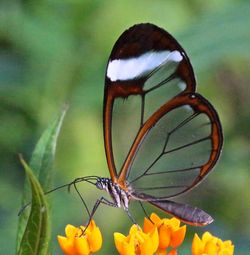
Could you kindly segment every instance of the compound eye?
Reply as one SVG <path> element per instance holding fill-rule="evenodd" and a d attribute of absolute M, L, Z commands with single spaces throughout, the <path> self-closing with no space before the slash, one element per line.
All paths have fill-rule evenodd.
<path fill-rule="evenodd" d="M 97 181 L 96 186 L 98 189 L 103 189 L 103 186 L 101 182 L 99 181 Z"/>

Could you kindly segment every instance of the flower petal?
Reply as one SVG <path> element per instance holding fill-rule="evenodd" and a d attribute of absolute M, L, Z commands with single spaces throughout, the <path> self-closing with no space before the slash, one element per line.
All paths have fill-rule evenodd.
<path fill-rule="evenodd" d="M 156 251 L 158 247 L 159 240 L 158 236 L 158 232 L 156 226 L 154 226 L 153 232 L 146 234 L 141 231 L 141 239 L 142 240 L 138 239 L 140 244 L 140 254 L 145 255 L 153 255 Z"/>
<path fill-rule="evenodd" d="M 170 219 L 169 220 L 168 224 L 172 226 L 173 229 L 178 229 L 180 225 L 180 220 L 174 217 Z"/>
<path fill-rule="evenodd" d="M 138 225 L 134 224 L 133 224 L 131 228 L 130 227 L 129 235 L 135 234 L 139 231 L 137 230 L 141 231 L 141 229 Z"/>
<path fill-rule="evenodd" d="M 173 232 L 171 236 L 171 240 L 169 245 L 174 248 L 177 247 L 182 244 L 183 241 L 185 237 L 186 231 L 186 225 L 185 225 L 181 227 L 177 230 Z"/>
<path fill-rule="evenodd" d="M 72 225 L 68 224 L 67 226 L 66 224 L 65 231 L 66 237 L 73 238 L 74 238 L 78 230 L 78 228 Z"/>
<path fill-rule="evenodd" d="M 156 226 L 154 229 L 150 234 L 150 238 L 152 242 L 152 247 L 154 253 L 157 249 L 159 245 L 159 237 L 158 232 Z"/>
<path fill-rule="evenodd" d="M 195 234 L 192 242 L 192 255 L 201 255 L 203 252 L 204 246 L 202 241 L 197 234 Z"/>
<path fill-rule="evenodd" d="M 61 248 L 64 253 L 65 254 L 69 255 L 73 255 L 74 253 L 74 241 L 73 239 L 69 239 L 63 236 L 57 236 L 58 241 Z"/>
<path fill-rule="evenodd" d="M 75 245 L 74 243 L 75 247 L 76 255 L 89 255 L 90 253 L 90 248 L 88 243 L 87 238 L 86 236 L 82 236 L 80 237 L 76 237 L 75 240 Z"/>
<path fill-rule="evenodd" d="M 146 216 L 144 219 L 143 231 L 146 233 L 147 233 L 151 232 L 155 225 L 154 226 L 154 222 L 153 224 Z"/>
<path fill-rule="evenodd" d="M 218 245 L 217 247 L 216 242 L 210 241 L 208 242 L 207 242 L 204 248 L 204 251 L 203 252 L 208 255 L 211 255 L 218 254 Z"/>
<path fill-rule="evenodd" d="M 147 239 L 145 239 L 143 243 L 140 246 L 140 254 L 143 255 L 153 255 L 155 251 L 153 248 L 152 240 L 149 238 Z"/>
<path fill-rule="evenodd" d="M 135 245 L 134 235 L 132 235 L 129 239 L 129 241 L 127 242 L 123 242 L 122 245 L 122 253 L 119 254 L 123 255 L 136 255 L 135 251 L 135 247 L 134 243 Z"/>
<path fill-rule="evenodd" d="M 207 242 L 211 240 L 212 238 L 213 240 L 213 236 L 207 231 L 202 235 L 202 240 L 203 242 Z"/>
<path fill-rule="evenodd" d="M 163 225 L 161 226 L 160 226 L 158 230 L 159 236 L 159 247 L 163 249 L 165 249 L 169 246 L 171 235 L 171 230 L 167 225 Z"/>
<path fill-rule="evenodd" d="M 162 219 L 160 219 L 160 218 L 157 214 L 153 213 L 152 213 L 150 217 L 150 218 L 152 221 L 153 222 L 157 225 L 157 227 L 161 225 L 162 223 Z"/>
<path fill-rule="evenodd" d="M 87 237 L 90 248 L 91 253 L 92 252 L 95 252 L 99 250 L 101 248 L 102 244 L 102 236 L 99 228 L 95 226 L 95 228 L 93 229 L 91 234 Z"/>
<path fill-rule="evenodd" d="M 123 250 L 123 243 L 126 242 L 127 237 L 120 233 L 116 232 L 114 234 L 114 238 L 116 249 L 118 250 L 119 254 L 122 254 Z"/>

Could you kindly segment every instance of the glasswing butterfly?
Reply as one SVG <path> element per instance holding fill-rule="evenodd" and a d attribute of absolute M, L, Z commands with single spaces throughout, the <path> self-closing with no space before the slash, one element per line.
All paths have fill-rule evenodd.
<path fill-rule="evenodd" d="M 169 200 L 178 195 L 185 193 L 199 184 L 212 169 L 217 161 L 221 152 L 223 141 L 221 124 L 217 113 L 213 106 L 202 96 L 196 92 L 196 82 L 192 66 L 186 53 L 177 41 L 166 31 L 152 24 L 137 24 L 124 32 L 115 43 L 108 61 L 105 79 L 103 114 L 103 122 L 105 149 L 110 178 L 102 178 L 94 176 L 79 178 L 76 182 L 84 180 L 95 184 L 97 188 L 105 190 L 110 194 L 112 201 L 102 198 L 97 201 L 90 215 L 91 218 L 101 202 L 116 207 L 123 207 L 133 221 L 128 209 L 130 200 L 148 202 L 153 205 L 189 224 L 202 226 L 212 222 L 213 218 L 201 209 Z"/>
<path fill-rule="evenodd" d="M 60 188 L 73 185 L 80 196 L 89 215 L 89 223 L 100 203 L 116 207 L 123 207 L 133 222 L 135 221 L 129 211 L 129 200 L 135 200 L 142 202 L 148 202 L 153 205 L 189 224 L 200 226 L 209 224 L 213 221 L 212 217 L 201 209 L 172 201 L 171 199 L 190 190 L 200 183 L 212 169 L 220 156 L 223 140 L 221 124 L 217 113 L 213 106 L 202 96 L 196 92 L 196 82 L 192 66 L 186 53 L 177 41 L 166 31 L 152 24 L 137 24 L 124 32 L 115 43 L 108 61 L 105 79 L 103 114 L 103 124 L 105 149 L 110 178 L 103 178 L 96 176 L 89 176 L 78 178 L 69 184 L 57 188 L 46 193 L 49 193 Z M 112 200 L 110 201 L 103 197 L 97 200 L 94 207 L 90 212 L 76 187 L 76 183 L 85 181 L 94 184 L 98 189 L 105 190 L 110 194 Z"/>

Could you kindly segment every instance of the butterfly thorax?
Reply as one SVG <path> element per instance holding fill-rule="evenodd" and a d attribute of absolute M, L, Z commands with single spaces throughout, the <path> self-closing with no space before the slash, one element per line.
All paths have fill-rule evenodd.
<path fill-rule="evenodd" d="M 102 190 L 106 190 L 110 195 L 113 201 L 115 206 L 119 207 L 123 207 L 126 211 L 128 208 L 130 198 L 130 194 L 122 188 L 119 184 L 115 183 L 109 178 L 98 178 L 96 184 L 95 184 L 98 189 Z"/>

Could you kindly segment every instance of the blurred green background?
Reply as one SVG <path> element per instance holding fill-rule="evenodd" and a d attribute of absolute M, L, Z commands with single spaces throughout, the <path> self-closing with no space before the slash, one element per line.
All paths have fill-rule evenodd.
<path fill-rule="evenodd" d="M 175 1 L 159 0 L 155 1 L 143 0 L 132 1 L 62 0 L 46 0 L 42 1 L 16 0 L 8 1 L 0 0 L 0 157 L 1 162 L 0 179 L 0 240 L 1 254 L 14 254 L 17 224 L 24 179 L 24 172 L 21 167 L 17 156 L 19 152 L 28 160 L 37 141 L 42 132 L 55 117 L 65 102 L 69 103 L 70 107 L 65 119 L 59 139 L 55 165 L 54 186 L 64 184 L 77 177 L 93 174 L 103 176 L 108 175 L 102 136 L 102 109 L 104 78 L 106 63 L 114 42 L 125 29 L 136 23 L 150 22 L 164 28 L 176 37 L 188 54 L 194 67 L 198 82 L 198 91 L 211 101 L 221 117 L 224 133 L 225 142 L 222 156 L 214 171 L 201 185 L 187 195 L 182 196 L 179 200 L 198 206 L 212 214 L 215 219 L 214 223 L 202 229 L 189 227 L 188 239 L 196 232 L 201 233 L 207 230 L 223 239 L 231 239 L 236 247 L 235 254 L 244 255 L 250 247 L 250 92 L 250 2 L 237 0 L 206 1 L 198 0 L 183 0 Z M 56 234 L 64 234 L 64 226 L 69 223 L 77 225 L 85 223 L 87 216 L 79 199 L 73 192 L 69 194 L 66 190 L 50 195 L 53 211 L 53 229 L 52 254 L 61 254 L 56 240 Z M 117 231 L 127 233 L 131 222 L 122 210 L 101 206 L 95 216 L 95 220 L 100 227 L 104 236 L 103 248 L 98 254 L 116 254 L 113 239 L 113 232 Z M 96 188 L 83 183 L 80 190 L 87 202 L 91 205 L 100 195 Z M 190 254 L 191 241 L 186 240 L 186 246 L 179 250 L 179 254 Z M 137 207 L 131 207 L 141 225 L 144 216 Z M 147 207 L 149 211 L 156 211 L 151 207 Z"/>

